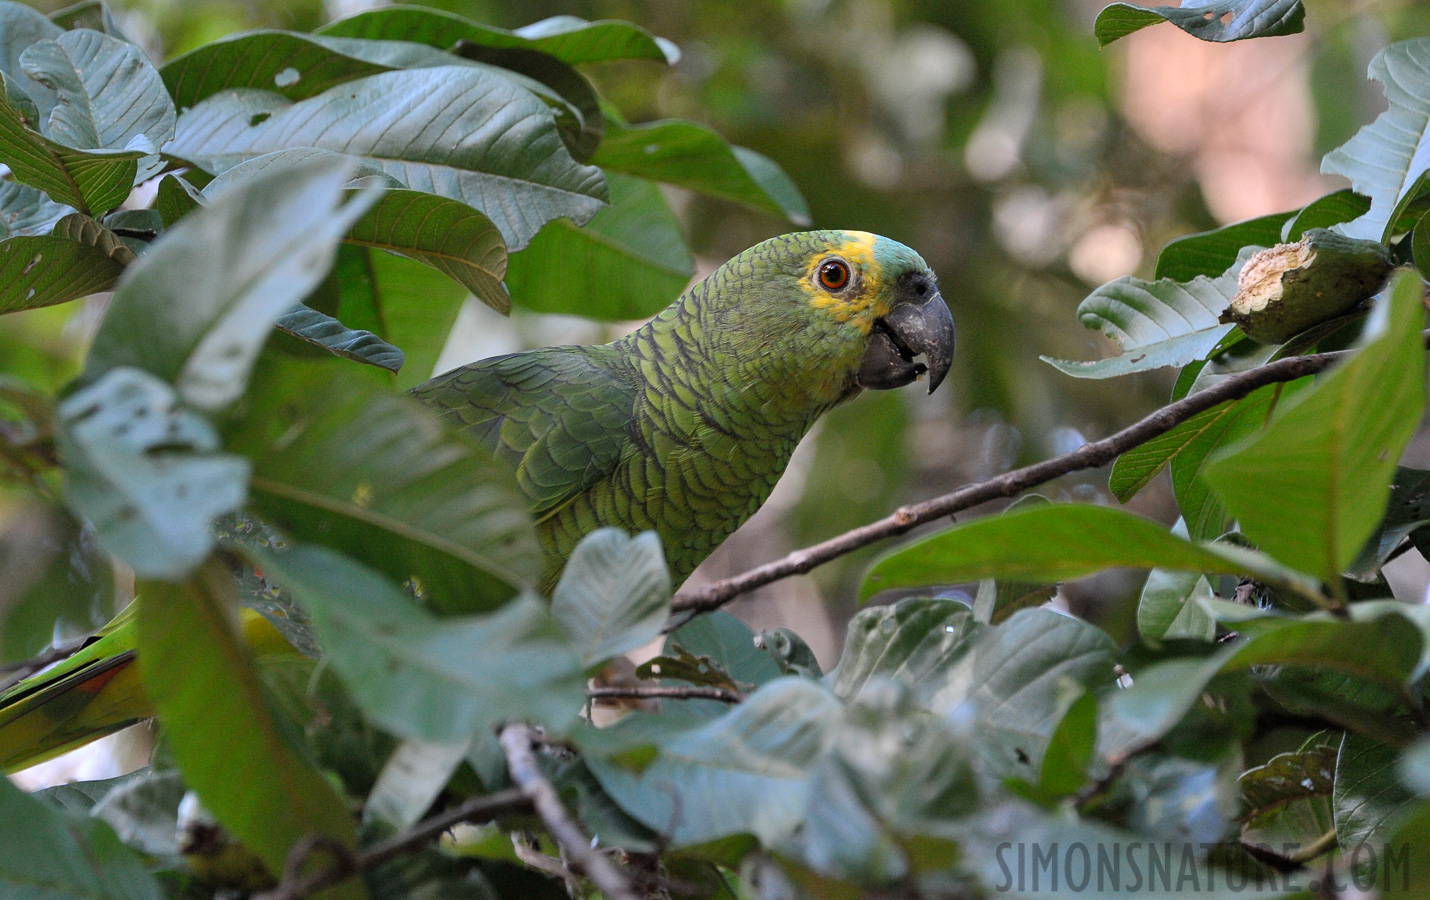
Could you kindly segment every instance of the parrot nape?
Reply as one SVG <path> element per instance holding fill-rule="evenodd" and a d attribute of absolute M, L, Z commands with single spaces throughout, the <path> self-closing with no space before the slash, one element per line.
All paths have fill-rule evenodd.
<path fill-rule="evenodd" d="M 954 323 L 929 267 L 912 249 L 890 239 L 857 231 L 819 231 L 774 237 L 735 256 L 640 329 L 611 344 L 537 349 L 480 361 L 433 378 L 411 392 L 512 467 L 537 525 L 546 563 L 538 588 L 548 594 L 577 541 L 598 527 L 613 526 L 634 533 L 653 529 L 661 540 L 676 585 L 766 500 L 800 440 L 820 415 L 862 390 L 902 388 L 927 374 L 931 393 L 948 373 L 954 349 Z M 0 769 L 13 772 L 153 715 L 133 668 L 133 635 L 126 611 L 73 658 L 0 693 Z M 244 611 L 245 634 L 263 650 L 282 639 L 255 613 Z"/>

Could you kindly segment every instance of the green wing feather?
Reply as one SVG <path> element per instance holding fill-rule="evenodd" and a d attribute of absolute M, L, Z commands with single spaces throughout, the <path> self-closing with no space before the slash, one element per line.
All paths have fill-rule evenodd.
<path fill-rule="evenodd" d="M 413 394 L 436 409 L 441 417 L 473 437 L 513 468 L 535 518 L 544 518 L 611 474 L 623 454 L 635 448 L 633 417 L 640 390 L 628 363 L 610 346 L 549 348 L 484 360 L 439 376 L 413 390 Z"/>

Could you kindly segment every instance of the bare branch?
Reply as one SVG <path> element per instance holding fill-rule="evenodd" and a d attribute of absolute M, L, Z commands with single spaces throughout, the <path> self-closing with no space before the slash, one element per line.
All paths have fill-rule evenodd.
<path fill-rule="evenodd" d="M 512 779 L 534 806 L 537 813 L 573 868 L 589 877 L 608 900 L 640 900 L 627 875 L 606 856 L 592 847 L 591 842 L 561 802 L 554 787 L 542 772 L 533 749 L 534 737 L 531 727 L 521 722 L 505 726 L 500 732 L 499 741 L 506 756 Z"/>
<path fill-rule="evenodd" d="M 631 686 L 601 686 L 588 688 L 587 693 L 593 699 L 641 699 L 660 698 L 683 699 L 709 699 L 729 703 L 739 703 L 744 699 L 740 694 L 723 688 L 704 686 L 633 685 Z"/>
<path fill-rule="evenodd" d="M 905 533 L 918 526 L 993 500 L 1010 498 L 1068 473 L 1105 466 L 1125 452 L 1167 432 L 1194 416 L 1228 401 L 1239 399 L 1266 385 L 1291 381 L 1320 372 L 1354 355 L 1355 350 L 1288 357 L 1231 377 L 1158 410 L 1134 424 L 1102 440 L 1084 444 L 1076 450 L 919 503 L 901 507 L 891 515 L 737 575 L 677 596 L 671 607 L 676 614 L 665 630 L 672 630 L 696 615 L 719 608 L 745 592 L 793 575 L 805 573 L 819 565 L 879 541 Z"/>
<path fill-rule="evenodd" d="M 505 815 L 528 812 L 532 803 L 522 791 L 514 788 L 474 798 L 417 824 L 407 831 L 358 851 L 339 856 L 334 865 L 301 879 L 292 877 L 302 860 L 317 846 L 311 843 L 300 845 L 294 849 L 301 854 L 296 860 L 290 860 L 289 872 L 278 886 L 269 891 L 254 895 L 253 900 L 301 900 L 369 868 L 435 839 L 454 826 L 464 823 L 485 823 Z"/>

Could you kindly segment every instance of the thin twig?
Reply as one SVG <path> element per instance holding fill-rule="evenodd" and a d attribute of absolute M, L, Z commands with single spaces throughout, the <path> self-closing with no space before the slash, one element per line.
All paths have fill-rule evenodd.
<path fill-rule="evenodd" d="M 633 686 L 601 686 L 587 688 L 587 695 L 593 699 L 641 699 L 660 698 L 683 699 L 707 699 L 730 703 L 740 703 L 743 698 L 740 694 L 723 688 L 708 686 L 631 685 Z"/>
<path fill-rule="evenodd" d="M 803 574 L 824 563 L 884 539 L 901 535 L 916 527 L 993 500 L 1015 497 L 1031 488 L 1076 471 L 1097 468 L 1112 462 L 1123 453 L 1165 433 L 1195 416 L 1228 401 L 1240 399 L 1267 385 L 1291 381 L 1319 372 L 1354 355 L 1358 351 L 1348 350 L 1285 358 L 1231 377 L 1156 411 L 1136 423 L 1104 439 L 1082 445 L 1079 449 L 919 503 L 903 506 L 888 516 L 737 575 L 676 596 L 671 608 L 676 615 L 666 628 L 669 632 L 698 614 L 719 608 L 745 592 L 793 575 Z"/>
<path fill-rule="evenodd" d="M 537 813 L 573 868 L 589 877 L 608 900 L 640 900 L 627 875 L 604 854 L 596 850 L 562 803 L 554 787 L 542 772 L 533 748 L 535 739 L 531 727 L 521 722 L 505 726 L 500 732 L 499 741 L 507 760 L 511 778 L 533 805 Z"/>
<path fill-rule="evenodd" d="M 294 880 L 287 876 L 278 886 L 269 891 L 254 895 L 253 900 L 300 900 L 343 881 L 360 872 L 435 839 L 456 825 L 464 823 L 485 823 L 505 815 L 526 812 L 533 806 L 523 791 L 513 788 L 472 799 L 417 824 L 407 831 L 358 851 L 338 857 L 334 865 L 301 879 Z"/>

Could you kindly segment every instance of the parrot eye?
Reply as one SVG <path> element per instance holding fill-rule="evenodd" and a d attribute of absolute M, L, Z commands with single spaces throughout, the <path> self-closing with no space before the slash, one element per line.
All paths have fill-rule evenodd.
<path fill-rule="evenodd" d="M 818 276 L 820 284 L 826 289 L 832 292 L 842 290 L 850 281 L 850 270 L 847 263 L 837 259 L 826 261 L 820 266 Z"/>

